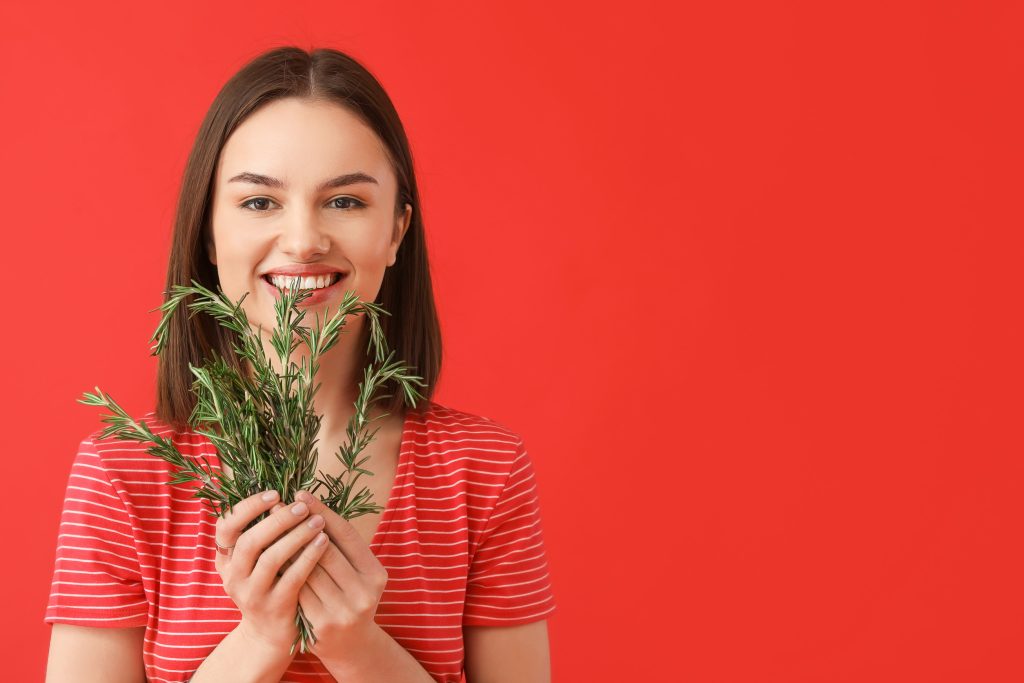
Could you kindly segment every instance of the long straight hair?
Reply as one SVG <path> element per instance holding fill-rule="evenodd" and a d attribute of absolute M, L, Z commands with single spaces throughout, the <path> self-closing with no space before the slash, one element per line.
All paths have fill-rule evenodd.
<path fill-rule="evenodd" d="M 225 83 L 206 113 L 185 166 L 174 222 L 164 299 L 168 299 L 174 285 L 189 286 L 193 279 L 215 292 L 219 283 L 217 270 L 206 257 L 206 244 L 212 234 L 210 223 L 212 193 L 218 156 L 233 131 L 254 111 L 276 99 L 292 97 L 334 102 L 346 108 L 374 131 L 383 144 L 398 183 L 394 215 L 399 216 L 407 202 L 412 206 L 411 222 L 400 245 L 394 265 L 387 269 L 376 301 L 390 314 L 379 317 L 388 348 L 424 383 L 416 389 L 424 398 L 407 409 L 420 413 L 432 399 L 441 368 L 442 350 L 440 328 L 435 306 L 418 191 L 410 148 L 403 126 L 388 95 L 369 71 L 347 54 L 326 47 L 309 52 L 291 45 L 268 50 L 245 65 Z M 181 304 L 170 319 L 166 344 L 158 358 L 156 417 L 179 431 L 184 431 L 195 406 L 190 365 L 201 366 L 214 351 L 243 374 L 243 363 L 232 348 L 235 334 L 204 313 L 192 314 Z M 406 404 L 401 387 L 394 379 L 380 385 L 389 398 L 381 399 L 381 408 L 388 413 L 399 413 Z M 362 325 L 361 349 L 368 348 L 370 324 Z M 366 354 L 362 371 L 368 368 L 373 356 Z"/>

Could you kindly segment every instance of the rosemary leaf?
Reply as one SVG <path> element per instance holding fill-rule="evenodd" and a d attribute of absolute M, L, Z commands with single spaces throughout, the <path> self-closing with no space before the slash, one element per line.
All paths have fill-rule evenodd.
<path fill-rule="evenodd" d="M 275 305 L 276 325 L 269 338 L 281 371 L 270 364 L 263 346 L 261 328 L 254 330 L 241 307 L 247 293 L 233 303 L 219 289 L 215 293 L 193 280 L 191 286 L 175 285 L 159 309 L 164 313 L 152 337 L 151 355 L 159 355 L 167 346 L 170 319 L 186 300 L 189 317 L 203 312 L 234 333 L 232 348 L 249 370 L 243 375 L 214 351 L 201 367 L 188 365 L 195 378 L 191 389 L 196 403 L 188 421 L 193 430 L 209 439 L 233 476 L 214 470 L 204 456 L 201 464 L 182 455 L 171 441 L 154 434 L 146 424 L 136 422 L 109 396 L 96 387 L 96 394 L 85 392 L 79 403 L 107 408 L 113 413 L 100 418 L 108 425 L 99 436 L 150 443 L 147 452 L 172 464 L 171 485 L 198 483 L 194 497 L 208 501 L 220 517 L 241 500 L 266 489 L 274 489 L 289 503 L 300 488 L 314 493 L 322 486 L 328 491 L 323 503 L 346 520 L 381 511 L 366 487 L 354 492 L 359 477 L 373 473 L 361 467 L 369 457 L 356 458 L 376 436 L 377 428 L 367 436 L 367 414 L 372 403 L 392 396 L 378 391 L 383 384 L 394 379 L 401 387 L 406 405 L 415 405 L 422 397 L 413 385 L 424 386 L 422 378 L 411 374 L 402 362 L 393 362 L 378 317 L 391 314 L 378 305 L 359 301 L 354 292 L 347 292 L 336 314 L 311 328 L 302 325 L 306 312 L 297 306 L 313 293 L 310 289 L 281 289 Z M 338 342 L 348 315 L 363 314 L 370 327 L 368 353 L 372 352 L 374 361 L 365 371 L 346 432 L 348 440 L 335 455 L 346 468 L 340 475 L 320 479 L 317 474 L 318 451 L 315 446 L 322 418 L 314 412 L 313 401 L 320 384 L 313 384 L 319 367 L 318 359 Z M 307 644 L 316 638 L 300 607 L 295 618 L 299 633 L 291 648 L 307 652 Z M 290 357 L 301 344 L 310 351 L 297 365 Z M 266 517 L 268 512 L 249 523 L 247 530 Z"/>

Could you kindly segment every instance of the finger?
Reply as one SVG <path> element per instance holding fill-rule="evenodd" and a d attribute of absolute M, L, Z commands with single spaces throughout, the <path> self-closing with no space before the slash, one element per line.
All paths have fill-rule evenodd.
<path fill-rule="evenodd" d="M 357 591 L 364 578 L 351 564 L 347 558 L 333 541 L 328 541 L 328 546 L 318 561 L 318 568 L 313 571 L 307 581 L 326 603 L 330 594 L 337 591 Z"/>
<path fill-rule="evenodd" d="M 319 560 L 317 565 L 306 580 L 306 585 L 310 587 L 327 610 L 340 609 L 347 601 L 375 590 L 382 594 L 386 584 L 386 573 L 379 584 L 356 571 L 333 542 L 328 541 L 327 548 Z"/>
<path fill-rule="evenodd" d="M 277 575 L 281 576 L 286 568 L 292 564 L 298 557 L 301 553 L 303 549 L 301 549 L 291 557 L 285 561 L 280 569 L 278 570 Z"/>
<path fill-rule="evenodd" d="M 317 497 L 306 491 L 298 491 L 295 496 L 296 500 L 304 502 L 308 505 L 313 513 L 322 515 L 326 523 L 325 530 L 351 566 L 361 573 L 368 574 L 374 574 L 380 572 L 383 567 L 367 544 L 352 524 L 329 508 Z"/>
<path fill-rule="evenodd" d="M 235 552 L 241 567 L 245 568 L 256 590 L 270 590 L 276 578 L 285 573 L 282 569 L 287 561 L 302 551 L 303 547 L 314 539 L 324 526 L 322 515 L 309 515 L 309 508 L 303 503 L 299 502 L 279 509 L 254 527 L 241 538 Z"/>
<path fill-rule="evenodd" d="M 313 539 L 309 540 L 297 558 L 288 567 L 270 590 L 270 592 L 282 594 L 290 600 L 296 598 L 309 573 L 315 568 L 318 560 L 325 548 L 327 537 L 323 532 L 318 531 Z"/>
<path fill-rule="evenodd" d="M 313 622 L 321 621 L 318 616 L 324 608 L 323 602 L 312 587 L 308 579 L 300 588 L 298 596 L 301 605 L 305 614 Z"/>
<path fill-rule="evenodd" d="M 251 521 L 270 508 L 278 499 L 278 491 L 273 490 L 255 494 L 239 501 L 223 516 L 218 518 L 215 524 L 215 540 L 221 547 L 228 547 L 235 546 L 244 529 Z M 263 497 L 269 495 L 269 500 Z"/>

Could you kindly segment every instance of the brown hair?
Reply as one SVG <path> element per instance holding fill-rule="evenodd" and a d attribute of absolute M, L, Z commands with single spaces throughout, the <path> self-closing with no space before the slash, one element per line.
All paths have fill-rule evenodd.
<path fill-rule="evenodd" d="M 378 81 L 352 57 L 333 49 L 322 48 L 309 51 L 293 46 L 282 46 L 267 51 L 250 61 L 225 83 L 206 113 L 185 166 L 174 224 L 164 298 L 168 299 L 173 285 L 190 285 L 193 279 L 215 292 L 219 283 L 217 269 L 208 260 L 205 246 L 210 234 L 210 209 L 215 172 L 221 149 L 237 126 L 261 106 L 279 98 L 292 97 L 331 101 L 345 107 L 374 131 L 383 144 L 397 180 L 396 217 L 408 202 L 412 207 L 411 222 L 400 245 L 394 265 L 386 269 L 378 299 L 374 300 L 390 314 L 379 316 L 389 351 L 394 351 L 393 361 L 402 361 L 424 384 L 415 388 L 425 398 L 407 410 L 422 411 L 431 399 L 440 373 L 442 352 L 440 328 L 434 301 L 419 197 L 408 139 L 393 104 Z M 166 344 L 158 358 L 156 417 L 178 430 L 185 430 L 195 405 L 189 364 L 200 366 L 214 350 L 241 373 L 243 367 L 232 346 L 234 334 L 204 312 L 189 316 L 190 311 L 180 304 L 169 322 Z M 405 404 L 403 391 L 395 379 L 380 385 L 389 398 L 380 400 L 380 407 L 388 413 L 399 413 Z M 368 348 L 370 324 L 364 324 L 361 346 Z M 363 371 L 373 358 L 367 355 Z"/>

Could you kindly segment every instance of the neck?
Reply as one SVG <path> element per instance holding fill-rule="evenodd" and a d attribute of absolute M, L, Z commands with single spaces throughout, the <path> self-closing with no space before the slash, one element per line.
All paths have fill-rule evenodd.
<path fill-rule="evenodd" d="M 339 335 L 337 342 L 317 359 L 318 367 L 313 384 L 319 386 L 313 398 L 313 408 L 315 413 L 321 416 L 319 439 L 321 443 L 330 443 L 341 439 L 355 414 L 360 382 L 364 380 L 363 374 L 366 352 L 362 331 L 365 320 L 363 316 L 349 316 Z M 263 333 L 262 337 L 265 353 L 276 373 L 282 374 L 282 367 L 276 351 L 270 343 L 270 333 Z M 309 349 L 300 341 L 291 354 L 289 361 L 297 366 L 301 365 L 303 359 L 309 364 Z M 367 419 L 372 420 L 382 413 L 372 402 L 367 411 Z"/>

